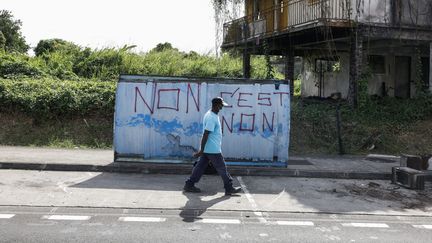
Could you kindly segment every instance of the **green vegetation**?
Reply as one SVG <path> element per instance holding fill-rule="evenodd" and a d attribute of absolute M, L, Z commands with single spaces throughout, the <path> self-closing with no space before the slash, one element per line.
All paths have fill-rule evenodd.
<path fill-rule="evenodd" d="M 0 98 L 1 110 L 6 111 L 15 111 L 24 113 L 37 119 L 50 119 L 60 117 L 68 117 L 80 115 L 98 114 L 104 116 L 111 116 L 113 113 L 115 88 L 116 84 L 112 82 L 86 81 L 61 81 L 49 79 L 44 79 L 34 80 L 30 79 L 20 80 L 0 79 Z"/>
<path fill-rule="evenodd" d="M 106 148 L 112 146 L 113 112 L 116 81 L 120 73 L 205 77 L 238 77 L 242 75 L 240 58 L 225 54 L 219 58 L 208 55 L 201 55 L 194 52 L 186 53 L 179 51 L 167 43 L 161 44 L 147 53 L 132 53 L 133 46 L 120 48 L 109 48 L 98 50 L 78 47 L 72 43 L 59 40 L 48 40 L 40 43 L 37 55 L 33 57 L 15 52 L 0 51 L 0 123 L 1 129 L 0 138 L 1 144 L 67 147 Z M 375 98 L 365 95 L 364 88 L 360 83 L 359 107 L 355 111 L 343 103 L 341 107 L 342 123 L 342 135 L 345 151 L 352 154 L 369 152 L 369 151 L 394 154 L 403 153 L 430 153 L 432 149 L 432 97 L 424 93 L 420 94 L 417 99 L 403 100 L 391 98 Z M 291 122 L 291 154 L 319 154 L 338 153 L 336 126 L 336 102 L 295 98 L 292 103 Z M 252 61 L 252 78 L 265 78 L 268 70 L 264 57 L 255 57 Z M 300 80 L 296 80 L 294 91 L 296 97 L 300 96 Z M 283 78 L 282 74 L 275 72 L 274 77 Z"/>
<path fill-rule="evenodd" d="M 376 98 L 370 97 L 354 110 L 345 103 L 341 103 L 341 133 L 345 152 L 351 154 L 359 154 L 369 152 L 377 153 L 398 154 L 402 153 L 425 154 L 432 153 L 432 107 L 432 97 L 428 96 L 409 100 L 390 98 Z M 329 101 L 302 99 L 294 99 L 292 104 L 291 152 L 295 154 L 317 154 L 338 153 L 336 117 L 336 108 L 338 104 L 334 101 Z"/>
<path fill-rule="evenodd" d="M 104 148 L 112 147 L 114 104 L 116 81 L 121 73 L 152 75 L 200 77 L 226 77 L 237 78 L 242 76 L 242 63 L 240 57 L 226 53 L 218 58 L 211 55 L 203 55 L 193 52 L 186 53 L 178 50 L 168 43 L 161 43 L 147 53 L 137 53 L 133 51 L 136 46 L 125 46 L 121 48 L 90 49 L 81 47 L 73 43 L 59 39 L 41 40 L 35 48 L 35 57 L 25 54 L 28 48 L 20 33 L 21 22 L 13 19 L 9 11 L 0 11 L 0 128 L 0 144 L 7 145 Z M 369 152 L 369 151 L 392 154 L 407 153 L 419 154 L 432 153 L 432 96 L 423 91 L 418 93 L 415 99 L 403 100 L 386 97 L 376 98 L 366 95 L 367 74 L 359 86 L 359 107 L 355 110 L 341 102 L 342 138 L 346 152 L 352 154 Z M 300 80 L 295 80 L 294 97 L 292 101 L 290 154 L 325 154 L 338 152 L 336 125 L 336 101 L 328 101 L 298 98 L 301 92 Z M 277 79 L 283 78 L 282 74 L 269 67 L 265 57 L 252 57 L 252 78 L 261 79 L 271 76 Z"/>
<path fill-rule="evenodd" d="M 23 53 L 27 51 L 29 47 L 26 43 L 24 38 L 21 33 L 21 26 L 22 24 L 20 20 L 15 20 L 11 12 L 6 10 L 0 10 L 0 50 L 5 50 L 11 52 L 18 52 Z"/>
<path fill-rule="evenodd" d="M 341 108 L 342 124 L 342 138 L 345 151 L 350 154 L 376 153 L 397 154 L 403 153 L 422 154 L 432 153 L 432 107 L 429 103 L 428 109 L 419 108 L 426 103 L 421 100 L 401 100 L 388 98 L 386 99 L 372 99 L 369 107 L 377 106 L 380 112 L 370 112 L 366 106 L 353 111 L 348 105 L 343 104 Z M 98 109 L 94 103 L 93 108 L 83 109 L 73 108 L 81 104 L 87 104 L 75 101 L 67 109 L 71 112 L 46 118 L 34 116 L 35 112 L 18 111 L 2 108 L 0 112 L 0 144 L 7 145 L 38 146 L 100 148 L 108 148 L 112 146 L 113 126 L 112 100 L 114 95 L 113 83 L 95 81 L 93 85 L 105 91 L 106 99 L 112 102 L 99 102 L 100 106 L 106 108 Z M 292 100 L 290 154 L 338 154 L 338 149 L 336 127 L 336 103 L 327 101 L 302 99 L 296 97 Z M 76 81 L 65 81 L 65 86 L 71 85 L 67 90 L 73 90 L 76 86 L 72 84 Z M 45 110 L 57 112 L 60 106 L 55 106 Z M 98 87 L 97 83 L 105 83 L 109 86 Z M 89 97 L 96 95 L 98 88 L 94 91 Z M 33 92 L 33 101 L 39 100 Z M 53 81 L 44 81 L 47 85 Z M 40 104 L 55 104 L 50 102 Z M 431 98 L 426 102 L 432 102 Z"/>
<path fill-rule="evenodd" d="M 174 48 L 161 48 L 157 47 L 147 53 L 133 53 L 134 46 L 125 46 L 121 48 L 107 48 L 99 50 L 93 50 L 89 48 L 81 48 L 73 44 L 62 40 L 55 39 L 40 41 L 35 50 L 36 56 L 30 57 L 24 54 L 6 52 L 0 50 L 0 77 L 16 79 L 25 77 L 34 78 L 50 78 L 62 80 L 85 80 L 92 79 L 102 81 L 115 81 L 121 73 L 152 75 L 206 77 L 242 77 L 242 66 L 240 58 L 225 54 L 219 58 L 209 55 L 201 55 L 195 52 L 184 53 Z M 252 61 L 252 78 L 266 78 L 266 65 L 264 57 L 254 57 Z M 275 78 L 282 78 L 282 74 L 275 73 Z"/>

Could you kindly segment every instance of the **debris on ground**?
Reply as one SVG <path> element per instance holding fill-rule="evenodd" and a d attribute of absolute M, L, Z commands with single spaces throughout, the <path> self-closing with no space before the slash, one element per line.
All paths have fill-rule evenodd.
<path fill-rule="evenodd" d="M 344 185 L 346 192 L 339 190 L 333 188 L 332 193 L 337 193 L 337 197 L 348 195 L 352 196 L 361 197 L 362 199 L 367 201 L 382 200 L 390 201 L 395 207 L 400 207 L 404 209 L 415 209 L 426 210 L 432 208 L 432 182 L 425 182 L 425 190 L 411 190 L 401 187 L 395 185 L 385 181 L 381 182 L 351 183 Z"/>

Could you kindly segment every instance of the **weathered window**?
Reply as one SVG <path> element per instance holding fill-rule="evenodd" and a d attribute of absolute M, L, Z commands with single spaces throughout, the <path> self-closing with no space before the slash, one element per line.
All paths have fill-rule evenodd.
<path fill-rule="evenodd" d="M 319 58 L 315 60 L 315 71 L 319 73 L 330 72 L 336 72 L 340 70 L 340 63 L 338 58 Z"/>
<path fill-rule="evenodd" d="M 386 73 L 385 66 L 385 58 L 384 56 L 376 55 L 371 55 L 368 57 L 368 61 L 370 69 L 373 74 L 384 74 Z"/>

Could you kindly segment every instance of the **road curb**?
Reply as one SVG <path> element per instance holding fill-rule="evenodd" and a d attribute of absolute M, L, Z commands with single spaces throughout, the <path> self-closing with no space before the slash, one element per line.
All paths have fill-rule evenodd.
<path fill-rule="evenodd" d="M 49 163 L 2 162 L 0 162 L 0 169 L 36 170 L 41 171 L 80 171 L 101 172 L 124 173 L 157 174 L 190 174 L 192 167 L 190 164 L 172 164 L 150 163 L 136 163 L 116 162 L 105 165 L 81 164 Z M 317 178 L 351 179 L 391 180 L 391 173 L 360 172 L 356 171 L 342 171 L 320 170 L 291 169 L 287 168 L 250 167 L 237 166 L 228 166 L 230 174 L 233 176 L 267 176 L 290 177 Z"/>

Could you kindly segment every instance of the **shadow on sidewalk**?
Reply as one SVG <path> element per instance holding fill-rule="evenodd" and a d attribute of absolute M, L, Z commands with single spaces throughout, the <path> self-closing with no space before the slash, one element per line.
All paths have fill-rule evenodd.
<path fill-rule="evenodd" d="M 100 174 L 88 179 L 70 186 L 70 187 L 81 188 L 108 189 L 138 190 L 163 191 L 178 191 L 182 190 L 186 176 L 184 175 L 162 175 L 134 174 L 103 173 Z"/>
<path fill-rule="evenodd" d="M 184 207 L 180 208 L 181 212 L 178 214 L 183 220 L 185 222 L 192 223 L 197 220 L 201 219 L 201 215 L 207 211 L 207 209 L 218 203 L 229 199 L 230 197 L 224 195 L 207 201 L 203 201 L 201 197 L 204 196 L 211 196 L 216 195 L 216 192 L 212 193 L 190 193 L 182 192 L 187 197 L 187 201 Z M 198 206 L 200 208 L 195 208 Z"/>
<path fill-rule="evenodd" d="M 419 210 L 430 213 L 432 209 L 432 186 L 429 182 L 424 191 L 409 190 L 392 184 L 388 181 L 384 180 L 373 181 L 369 180 L 350 180 L 328 179 L 244 176 L 242 179 L 249 192 L 261 210 L 278 211 L 301 210 L 327 212 L 408 212 L 412 210 Z M 63 183 L 71 188 L 98 189 L 108 189 L 131 190 L 143 195 L 155 195 L 163 197 L 170 195 L 180 195 L 187 175 L 172 175 L 100 173 L 92 175 L 86 175 L 87 179 L 79 181 L 64 181 Z M 231 197 L 216 197 L 217 192 L 223 192 L 223 186 L 219 176 L 215 175 L 205 175 L 198 186 L 206 190 L 202 193 L 196 194 L 182 193 L 187 198 L 178 198 L 182 200 L 186 199 L 183 204 L 177 203 L 181 211 L 180 215 L 185 222 L 192 222 L 197 219 L 209 208 L 218 203 L 223 203 Z M 239 186 L 238 177 L 234 177 L 234 185 Z M 30 184 L 33 188 L 35 183 L 33 180 Z M 249 204 L 241 206 L 249 207 Z"/>

